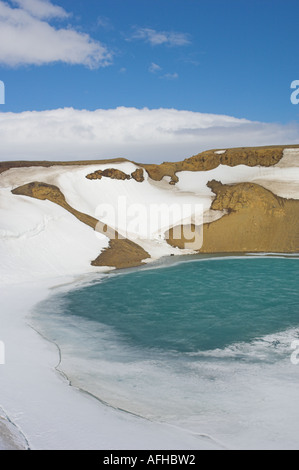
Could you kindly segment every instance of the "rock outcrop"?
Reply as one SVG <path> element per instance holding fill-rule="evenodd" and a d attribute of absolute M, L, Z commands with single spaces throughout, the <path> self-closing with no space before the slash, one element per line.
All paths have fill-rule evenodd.
<path fill-rule="evenodd" d="M 106 244 L 99 255 L 91 262 L 92 266 L 103 266 L 123 268 L 139 265 L 149 258 L 182 253 L 182 249 L 204 253 L 246 253 L 250 252 L 299 253 L 299 193 L 298 174 L 299 145 L 213 150 L 206 151 L 180 162 L 165 162 L 160 165 L 135 164 L 123 159 L 101 161 L 59 162 L 0 162 L 0 171 L 2 184 L 1 188 L 5 190 L 15 184 L 11 192 L 16 196 L 24 196 L 43 201 L 47 200 L 63 208 L 85 225 L 102 234 Z M 148 209 L 159 201 L 165 204 L 178 201 L 182 204 L 190 198 L 204 204 L 208 214 L 203 225 L 182 225 L 184 218 L 174 227 L 169 223 L 159 234 L 156 230 L 145 240 L 137 223 L 126 232 L 126 238 L 120 235 L 121 229 L 108 218 L 111 227 L 94 217 L 98 204 L 108 204 L 116 211 L 118 198 L 131 197 L 130 201 Z M 124 182 L 120 184 L 113 182 L 104 185 L 106 191 L 101 191 L 103 177 Z M 192 248 L 187 246 L 193 233 L 196 241 Z M 169 178 L 162 184 L 154 184 L 165 177 Z M 79 167 L 90 166 L 85 174 Z M 138 185 L 125 182 L 134 179 Z M 96 165 L 103 166 L 93 172 Z M 89 184 L 85 179 L 95 181 Z M 166 181 L 175 188 L 168 187 Z M 11 233 L 5 229 L 3 233 Z"/>

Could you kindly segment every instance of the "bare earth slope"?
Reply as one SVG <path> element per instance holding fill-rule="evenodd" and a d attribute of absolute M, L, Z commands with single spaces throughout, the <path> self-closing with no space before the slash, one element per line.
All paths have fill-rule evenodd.
<path fill-rule="evenodd" d="M 216 168 L 221 164 L 233 167 L 239 165 L 255 166 L 260 165 L 267 167 L 277 164 L 283 156 L 283 150 L 289 146 L 270 146 L 268 147 L 236 148 L 226 150 L 223 154 L 218 150 L 210 150 L 202 152 L 183 161 L 182 162 L 172 163 L 165 162 L 160 165 L 143 165 L 152 179 L 159 181 L 165 176 L 171 176 L 171 182 L 175 184 L 178 180 L 177 173 L 183 171 L 207 171 Z"/>
<path fill-rule="evenodd" d="M 96 267 L 115 267 L 119 268 L 135 266 L 166 255 L 195 253 L 260 252 L 294 253 L 299 251 L 299 145 L 213 150 L 203 152 L 181 162 L 154 165 L 138 164 L 124 159 L 71 162 L 0 162 L 0 209 L 5 210 L 1 216 L 0 236 L 5 246 L 15 247 L 23 237 L 31 239 L 29 234 L 42 231 L 46 241 L 51 237 L 47 221 L 53 211 L 48 205 L 25 205 L 28 200 L 49 201 L 73 216 L 82 224 L 103 235 L 107 242 L 99 246 L 98 256 L 86 260 L 86 264 Z M 174 203 L 203 204 L 203 244 L 201 248 L 186 249 L 185 240 L 174 240 L 173 228 L 184 226 L 183 217 L 172 224 L 151 227 L 146 236 L 142 233 L 142 224 L 134 226 L 132 230 L 122 236 L 122 226 L 111 219 L 103 220 L 96 214 L 100 204 L 108 204 L 116 210 L 120 198 L 127 198 L 132 204 L 137 203 L 149 209 L 153 203 L 169 204 Z M 20 235 L 31 220 L 30 213 L 31 207 L 40 212 L 44 206 L 45 214 L 30 229 L 27 235 Z M 22 210 L 21 218 L 12 221 L 16 202 L 29 211 L 27 218 Z M 60 210 L 54 218 L 53 223 L 64 217 Z M 6 220 L 8 212 L 10 214 L 7 227 Z M 196 220 L 196 213 L 191 216 Z"/>
<path fill-rule="evenodd" d="M 12 194 L 26 196 L 42 200 L 48 200 L 59 205 L 72 214 L 80 221 L 97 231 L 104 234 L 108 234 L 112 232 L 115 238 L 110 240 L 109 245 L 91 264 L 94 266 L 110 266 L 118 268 L 126 268 L 141 265 L 143 260 L 151 256 L 139 246 L 127 239 L 120 239 L 119 234 L 105 224 L 101 224 L 98 220 L 86 214 L 79 212 L 68 204 L 59 188 L 43 183 L 33 182 L 12 190 Z"/>
<path fill-rule="evenodd" d="M 212 181 L 208 184 L 216 195 L 211 208 L 217 210 L 227 210 L 228 214 L 213 223 L 204 225 L 203 245 L 199 252 L 204 253 L 238 253 L 251 252 L 294 253 L 299 251 L 299 200 L 284 199 L 277 196 L 260 186 L 250 183 L 244 183 L 233 185 L 224 185 L 216 181 Z M 182 243 L 174 242 L 172 231 L 166 235 L 170 245 L 182 247 Z"/>

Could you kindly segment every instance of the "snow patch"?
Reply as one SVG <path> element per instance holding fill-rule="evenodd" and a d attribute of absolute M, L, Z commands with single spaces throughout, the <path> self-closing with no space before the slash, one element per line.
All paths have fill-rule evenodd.
<path fill-rule="evenodd" d="M 0 255 L 1 259 L 0 278 L 2 283 L 13 283 L 52 277 L 68 275 L 79 275 L 83 273 L 100 271 L 103 269 L 92 267 L 90 264 L 108 244 L 108 239 L 103 235 L 97 234 L 89 227 L 83 224 L 64 209 L 48 201 L 42 201 L 22 196 L 15 196 L 8 189 L 0 190 Z"/>
<path fill-rule="evenodd" d="M 181 191 L 189 191 L 202 198 L 206 198 L 205 203 L 205 208 L 210 205 L 215 196 L 211 189 L 207 187 L 207 183 L 212 180 L 220 181 L 223 184 L 228 184 L 244 183 L 248 182 L 260 185 L 267 189 L 271 190 L 275 194 L 284 198 L 288 198 L 299 199 L 299 165 L 295 167 L 280 166 L 276 165 L 271 167 L 263 167 L 261 166 L 251 167 L 244 165 L 238 165 L 234 167 L 230 167 L 225 165 L 220 165 L 216 168 L 208 171 L 189 172 L 185 171 L 177 173 L 179 181 L 175 186 Z M 293 154 L 293 159 L 296 157 Z"/>

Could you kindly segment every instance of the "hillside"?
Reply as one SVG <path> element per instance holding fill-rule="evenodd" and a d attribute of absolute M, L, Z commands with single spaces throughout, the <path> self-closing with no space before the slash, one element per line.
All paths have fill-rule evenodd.
<path fill-rule="evenodd" d="M 299 146 L 264 147 L 210 150 L 180 162 L 157 165 L 144 165 L 122 159 L 99 161 L 61 162 L 0 162 L 0 232 L 1 276 L 5 280 L 47 277 L 67 274 L 72 275 L 106 269 L 136 266 L 165 256 L 200 253 L 228 253 L 265 252 L 288 253 L 299 252 Z"/>

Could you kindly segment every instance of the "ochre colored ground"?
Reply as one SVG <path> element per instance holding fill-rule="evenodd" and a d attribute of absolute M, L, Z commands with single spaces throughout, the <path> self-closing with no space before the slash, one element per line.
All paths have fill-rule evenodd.
<path fill-rule="evenodd" d="M 203 253 L 262 252 L 290 253 L 299 251 L 299 200 L 283 199 L 258 185 L 250 183 L 243 183 L 231 185 L 224 185 L 216 181 L 211 181 L 208 185 L 216 195 L 211 207 L 215 210 L 226 210 L 227 214 L 214 222 L 203 225 L 203 244 L 201 248 L 194 248 Z M 128 179 L 132 177 L 138 181 L 143 181 L 143 167 L 153 180 L 159 181 L 165 176 L 171 176 L 171 184 L 175 184 L 178 180 L 177 172 L 184 171 L 206 171 L 217 167 L 221 164 L 232 166 L 243 164 L 249 166 L 273 166 L 281 160 L 285 148 L 298 148 L 299 145 L 264 147 L 227 149 L 225 153 L 219 155 L 213 150 L 206 151 L 180 162 L 157 165 L 138 164 L 139 168 L 131 176 L 113 168 L 87 175 L 91 179 L 103 176 L 120 179 Z M 121 238 L 114 230 L 87 214 L 79 212 L 68 204 L 59 188 L 40 182 L 33 182 L 12 190 L 13 194 L 27 196 L 42 200 L 48 200 L 59 205 L 72 214 L 83 223 L 104 234 L 110 238 L 109 247 L 101 253 L 97 259 L 91 263 L 95 266 L 114 266 L 118 268 L 137 266 L 150 256 L 145 250 L 135 243 L 127 239 Z M 122 158 L 112 160 L 67 162 L 0 162 L 0 173 L 10 169 L 37 166 L 49 167 L 58 165 L 62 166 L 121 163 L 128 161 Z M 172 229 L 165 235 L 169 244 L 181 248 L 185 248 L 185 239 L 175 240 Z M 189 234 L 196 227 L 189 227 Z"/>
<path fill-rule="evenodd" d="M 212 204 L 212 209 L 219 210 L 227 210 L 228 214 L 214 222 L 203 226 L 203 245 L 199 252 L 203 253 L 262 252 L 289 253 L 299 252 L 299 201 L 281 198 L 258 185 L 250 183 L 243 183 L 232 185 L 223 185 L 215 180 L 208 184 L 216 195 L 215 199 Z M 184 240 L 178 241 L 174 239 L 172 231 L 167 234 L 168 244 L 184 249 Z"/>
<path fill-rule="evenodd" d="M 227 149 L 225 153 L 220 155 L 215 153 L 216 150 L 211 150 L 205 151 L 179 162 L 165 162 L 161 164 L 148 164 L 136 163 L 136 165 L 145 169 L 153 180 L 159 181 L 165 176 L 170 176 L 173 182 L 178 181 L 176 173 L 182 171 L 205 171 L 213 169 L 222 164 L 230 166 L 234 166 L 242 164 L 250 166 L 260 165 L 263 166 L 272 166 L 279 162 L 283 155 L 283 150 L 287 148 L 299 148 L 299 145 L 282 145 L 280 146 L 252 147 L 237 148 Z M 22 161 L 0 162 L 0 174 L 12 168 L 35 167 L 67 166 L 80 165 L 85 166 L 90 165 L 118 163 L 128 162 L 128 160 L 123 158 L 116 158 L 116 159 L 57 162 L 41 161 Z"/>
<path fill-rule="evenodd" d="M 101 164 L 121 163 L 129 161 L 120 157 L 115 159 L 103 160 L 98 160 L 74 161 L 61 162 L 39 161 L 16 161 L 0 162 L 0 174 L 10 169 L 15 168 L 38 167 L 66 166 L 70 166 L 77 165 L 83 166 Z"/>
<path fill-rule="evenodd" d="M 160 181 L 165 176 L 171 176 L 171 184 L 178 182 L 178 176 L 175 174 L 182 171 L 206 171 L 214 169 L 221 165 L 234 166 L 241 165 L 254 166 L 258 165 L 268 167 L 276 164 L 282 159 L 284 148 L 295 148 L 299 146 L 294 145 L 292 146 L 251 147 L 227 149 L 224 154 L 216 154 L 214 150 L 205 151 L 183 161 L 174 163 L 170 162 L 165 162 L 159 165 L 142 165 L 153 180 Z"/>
<path fill-rule="evenodd" d="M 141 265 L 144 259 L 150 258 L 150 255 L 138 245 L 131 241 L 125 238 L 121 238 L 118 233 L 111 228 L 92 217 L 84 213 L 79 212 L 67 203 L 63 194 L 58 187 L 44 183 L 37 182 L 33 182 L 12 190 L 12 194 L 26 196 L 41 200 L 48 200 L 59 205 L 72 214 L 83 223 L 91 227 L 95 230 L 108 236 L 110 235 L 114 237 L 110 239 L 108 248 L 103 251 L 91 264 L 94 266 L 112 266 L 118 268 L 126 268 Z"/>
<path fill-rule="evenodd" d="M 113 179 L 122 180 L 126 180 L 135 179 L 135 181 L 139 182 L 143 182 L 144 180 L 144 174 L 143 176 L 144 171 L 142 168 L 138 168 L 133 172 L 129 175 L 122 171 L 118 169 L 113 168 L 109 168 L 109 169 L 102 170 L 98 170 L 90 174 L 86 175 L 86 178 L 92 180 L 102 179 L 102 177 L 107 177 Z"/>

